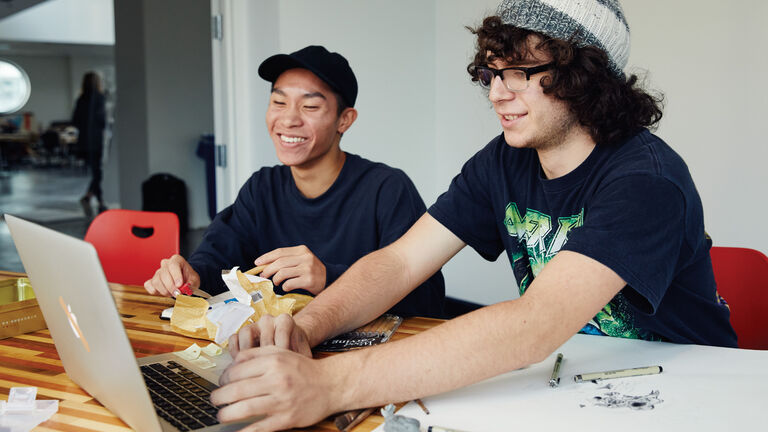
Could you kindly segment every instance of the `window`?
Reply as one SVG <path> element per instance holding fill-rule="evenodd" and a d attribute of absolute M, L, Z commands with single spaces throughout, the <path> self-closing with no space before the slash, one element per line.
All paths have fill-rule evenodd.
<path fill-rule="evenodd" d="M 31 87 L 29 79 L 26 73 L 16 64 L 8 60 L 0 59 L 0 114 L 9 114 L 17 111 L 23 107 L 29 99 Z"/>

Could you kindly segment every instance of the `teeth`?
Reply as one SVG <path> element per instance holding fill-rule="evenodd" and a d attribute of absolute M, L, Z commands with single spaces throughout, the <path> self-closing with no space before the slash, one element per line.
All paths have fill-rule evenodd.
<path fill-rule="evenodd" d="M 504 115 L 504 118 L 507 120 L 515 120 L 519 118 L 521 116 L 517 115 Z"/>
<path fill-rule="evenodd" d="M 306 141 L 306 138 L 300 137 L 289 137 L 282 135 L 281 134 L 280 138 L 283 142 L 290 143 L 297 143 Z"/>

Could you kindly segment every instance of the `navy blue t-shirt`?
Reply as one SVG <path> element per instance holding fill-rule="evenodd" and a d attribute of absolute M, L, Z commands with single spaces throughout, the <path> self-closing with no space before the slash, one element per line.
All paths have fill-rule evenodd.
<path fill-rule="evenodd" d="M 668 145 L 647 130 L 616 146 L 597 146 L 583 163 L 570 173 L 555 179 L 545 178 L 535 150 L 511 148 L 501 134 L 471 158 L 453 180 L 450 187 L 428 211 L 431 215 L 486 259 L 493 261 L 506 250 L 522 295 L 535 277 L 559 250 L 569 250 L 591 257 L 615 271 L 628 285 L 583 328 L 581 332 L 632 338 L 736 347 L 736 336 L 729 322 L 729 309 L 717 293 L 709 253 L 711 242 L 704 230 L 702 205 L 686 164 Z"/>
<path fill-rule="evenodd" d="M 255 258 L 276 248 L 306 245 L 326 267 L 326 286 L 331 284 L 352 264 L 364 255 L 388 245 L 405 233 L 427 209 L 412 182 L 403 171 L 347 153 L 345 162 L 338 177 L 328 190 L 319 197 L 306 199 L 297 188 L 288 166 L 280 165 L 259 169 L 242 187 L 234 204 L 221 211 L 214 219 L 204 235 L 202 243 L 189 259 L 190 264 L 200 275 L 202 289 L 212 294 L 223 292 L 226 288 L 221 279 L 221 269 L 228 269 L 236 265 L 244 269 L 252 268 Z M 404 316 L 442 317 L 445 291 L 443 275 L 439 271 L 390 310 Z M 283 293 L 277 286 L 276 292 Z"/>

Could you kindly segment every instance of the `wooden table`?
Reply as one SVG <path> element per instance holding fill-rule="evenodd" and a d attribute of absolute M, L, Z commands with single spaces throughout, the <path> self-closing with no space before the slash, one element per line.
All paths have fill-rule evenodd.
<path fill-rule="evenodd" d="M 35 431 L 128 431 L 132 429 L 69 379 L 60 361 L 49 330 L 38 331 L 0 340 L 0 397 L 6 401 L 11 387 L 34 386 L 38 388 L 37 399 L 59 399 L 59 410 L 53 417 L 39 426 Z M 147 295 L 142 287 L 111 284 L 113 295 L 135 353 L 139 357 L 182 350 L 198 340 L 179 335 L 171 331 L 169 321 L 160 320 L 159 314 L 162 310 L 173 305 L 173 299 Z M 443 321 L 425 318 L 412 318 L 405 320 L 391 340 L 397 340 L 419 333 L 438 324 Z M 383 422 L 383 418 L 375 413 L 357 427 L 353 431 L 371 431 Z M 337 431 L 331 420 L 326 420 L 316 425 L 302 430 L 317 431 Z M 23 274 L 0 271 L 0 279 L 25 276 Z"/>

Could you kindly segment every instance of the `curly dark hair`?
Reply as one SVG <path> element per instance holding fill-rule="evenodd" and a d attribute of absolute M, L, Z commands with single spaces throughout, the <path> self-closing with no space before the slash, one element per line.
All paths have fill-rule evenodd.
<path fill-rule="evenodd" d="M 477 66 L 484 66 L 496 59 L 503 59 L 513 63 L 529 59 L 533 50 L 540 50 L 549 54 L 552 58 L 553 67 L 550 74 L 540 80 L 544 92 L 566 102 L 580 124 L 586 127 L 597 144 L 615 144 L 647 127 L 652 128 L 661 120 L 663 105 L 663 94 L 652 95 L 637 86 L 639 78 L 633 74 L 628 77 L 618 76 L 612 72 L 607 54 L 596 47 L 578 47 L 570 41 L 555 39 L 540 33 L 504 24 L 498 16 L 486 17 L 479 28 L 466 27 L 477 36 L 477 53 L 467 69 L 473 81 L 477 81 L 474 71 Z M 539 43 L 534 46 L 528 42 L 533 36 L 538 36 Z"/>

